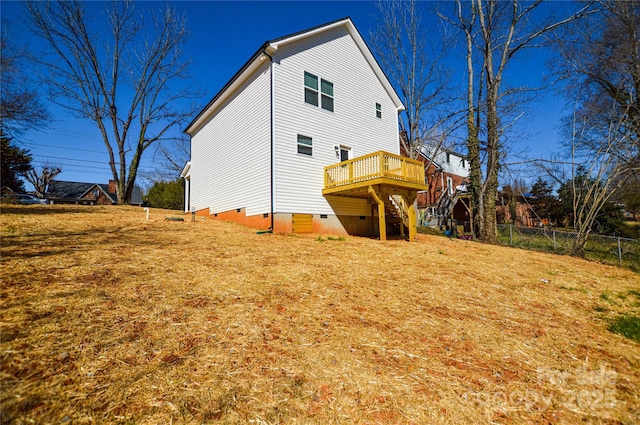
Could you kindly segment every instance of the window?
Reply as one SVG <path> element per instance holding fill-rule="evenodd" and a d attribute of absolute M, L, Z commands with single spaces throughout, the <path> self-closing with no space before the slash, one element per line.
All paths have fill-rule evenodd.
<path fill-rule="evenodd" d="M 334 110 L 334 87 L 332 83 L 324 79 L 320 79 L 320 86 L 318 83 L 319 77 L 305 71 L 304 74 L 304 82 L 305 90 L 304 94 L 306 103 L 316 106 L 319 106 L 319 95 L 320 97 L 320 106 L 324 109 L 333 112 Z M 320 87 L 320 93 L 318 92 Z"/>
<path fill-rule="evenodd" d="M 307 136 L 299 135 L 297 137 L 297 150 L 298 154 L 301 154 L 305 155 L 312 156 L 312 138 Z"/>
<path fill-rule="evenodd" d="M 446 153 L 446 163 L 450 163 L 450 153 Z"/>
<path fill-rule="evenodd" d="M 329 111 L 334 112 L 334 100 L 333 96 L 334 94 L 333 87 L 333 83 L 332 83 L 323 79 L 321 81 L 321 87 L 322 95 L 321 100 L 322 108 Z"/>
<path fill-rule="evenodd" d="M 462 168 L 465 168 L 465 159 L 462 159 L 461 162 Z"/>
<path fill-rule="evenodd" d="M 381 104 L 377 103 L 375 104 L 376 110 L 376 117 L 381 119 L 382 117 Z"/>
<path fill-rule="evenodd" d="M 452 195 L 453 193 L 453 182 L 451 177 L 447 177 L 447 190 L 449 195 Z"/>
<path fill-rule="evenodd" d="M 305 71 L 304 75 L 305 95 L 305 102 L 313 105 L 318 107 L 318 77 Z"/>

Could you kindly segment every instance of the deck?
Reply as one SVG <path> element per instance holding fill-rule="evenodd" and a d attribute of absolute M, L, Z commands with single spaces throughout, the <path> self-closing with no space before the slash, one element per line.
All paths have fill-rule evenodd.
<path fill-rule="evenodd" d="M 406 218 L 406 224 L 409 230 L 409 240 L 415 239 L 416 229 L 416 214 L 413 205 L 418 191 L 427 190 L 428 186 L 425 182 L 424 166 L 422 162 L 387 152 L 379 151 L 373 153 L 325 167 L 323 195 L 342 196 L 358 198 L 371 198 L 378 206 L 378 215 L 381 241 L 386 239 L 385 211 L 385 205 L 397 208 L 399 215 Z"/>

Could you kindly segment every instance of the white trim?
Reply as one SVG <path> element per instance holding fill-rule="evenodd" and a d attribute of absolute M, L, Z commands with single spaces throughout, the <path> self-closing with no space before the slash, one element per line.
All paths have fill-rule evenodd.
<path fill-rule="evenodd" d="M 181 179 L 182 178 L 186 178 L 190 175 L 191 161 L 187 161 L 180 174 Z"/>

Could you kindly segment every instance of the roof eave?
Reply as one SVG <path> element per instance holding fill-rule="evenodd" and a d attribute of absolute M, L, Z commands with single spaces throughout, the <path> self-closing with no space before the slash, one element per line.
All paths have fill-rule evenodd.
<path fill-rule="evenodd" d="M 258 50 L 218 93 L 212 100 L 185 129 L 186 133 L 192 136 L 198 131 L 216 109 L 238 89 L 267 59 L 266 55 L 272 56 L 280 46 L 341 26 L 345 26 L 381 83 L 394 103 L 398 113 L 406 109 L 405 107 L 366 43 L 351 20 L 347 17 L 307 30 L 277 39 L 265 42 Z"/>
<path fill-rule="evenodd" d="M 186 133 L 192 136 L 197 132 L 213 112 L 241 86 L 267 59 L 263 52 L 267 46 L 265 43 L 240 70 L 221 90 L 213 99 L 196 117 L 187 127 L 185 130 Z"/>
<path fill-rule="evenodd" d="M 187 161 L 180 174 L 181 179 L 182 178 L 186 178 L 189 174 L 191 165 L 191 161 Z"/>

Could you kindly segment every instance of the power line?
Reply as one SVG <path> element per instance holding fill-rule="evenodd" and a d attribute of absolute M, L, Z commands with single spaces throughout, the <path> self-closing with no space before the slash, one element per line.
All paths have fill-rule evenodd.
<path fill-rule="evenodd" d="M 57 159 L 65 161 L 74 161 L 86 163 L 92 163 L 103 164 L 107 161 L 96 161 L 80 159 L 58 157 L 55 157 L 46 155 L 42 155 L 32 154 L 32 156 L 36 157 L 40 157 L 50 159 Z"/>
<path fill-rule="evenodd" d="M 55 165 L 70 167 L 78 167 L 103 170 L 111 171 L 111 169 L 106 167 L 84 166 L 84 165 L 64 163 L 62 162 L 60 163 L 56 163 Z M 87 162 L 99 164 L 103 164 L 106 162 L 96 161 L 87 161 L 69 158 L 58 158 L 66 161 L 70 161 Z M 137 169 L 144 169 L 155 170 L 157 167 L 143 165 L 139 165 Z M 33 162 L 39 165 L 51 165 L 45 160 L 37 160 Z M 42 156 L 45 158 L 56 158 L 54 157 L 50 157 Z M 117 162 L 116 165 L 120 165 Z"/>
<path fill-rule="evenodd" d="M 45 147 L 49 147 L 59 149 L 63 149 L 77 151 L 95 153 L 103 154 L 107 154 L 107 152 L 103 151 L 99 151 L 84 149 L 68 147 L 59 146 L 43 144 L 33 143 L 26 142 L 25 145 L 32 145 Z"/>
<path fill-rule="evenodd" d="M 59 166 L 84 168 L 89 169 L 102 170 L 106 171 L 110 171 L 110 168 L 102 167 L 89 166 L 85 166 L 77 164 L 70 164 L 60 163 Z M 42 165 L 49 165 L 44 161 L 36 161 L 37 164 Z"/>

